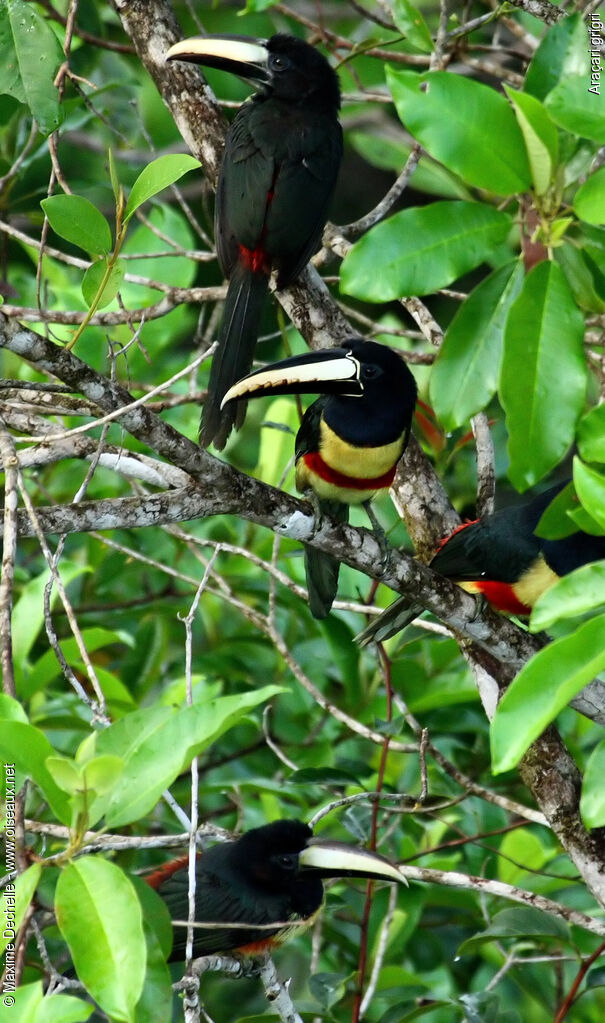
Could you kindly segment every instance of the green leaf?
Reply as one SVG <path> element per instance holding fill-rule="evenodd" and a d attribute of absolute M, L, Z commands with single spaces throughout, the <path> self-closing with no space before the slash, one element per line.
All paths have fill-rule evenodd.
<path fill-rule="evenodd" d="M 133 185 L 129 196 L 124 215 L 124 221 L 127 222 L 138 208 L 150 198 L 178 180 L 187 172 L 201 166 L 200 162 L 188 154 L 169 154 L 153 160 L 139 175 Z"/>
<path fill-rule="evenodd" d="M 269 685 L 248 693 L 224 697 L 183 708 L 172 715 L 167 708 L 160 708 L 169 715 L 164 720 L 158 719 L 158 726 L 146 731 L 140 740 L 135 740 L 128 753 L 120 750 L 120 742 L 115 744 L 114 738 L 123 722 L 138 715 L 130 715 L 98 736 L 97 752 L 114 752 L 126 761 L 122 777 L 112 792 L 106 814 L 106 823 L 112 827 L 128 823 L 143 816 L 153 808 L 161 794 L 190 763 L 193 758 L 245 716 L 253 708 L 284 691 L 281 687 Z"/>
<path fill-rule="evenodd" d="M 27 657 L 44 623 L 44 612 L 43 593 L 49 578 L 49 569 L 30 580 L 23 586 L 21 594 L 14 607 L 12 617 L 13 654 L 17 691 L 21 696 L 21 687 L 27 675 Z M 88 569 L 83 565 L 61 560 L 61 577 L 65 585 L 73 580 Z M 51 609 L 58 599 L 58 592 L 55 586 L 51 598 Z"/>
<path fill-rule="evenodd" d="M 590 75 L 588 71 L 584 74 L 564 77 L 549 94 L 544 101 L 550 115 L 557 125 L 572 133 L 601 143 L 605 142 L 605 90 L 602 86 L 600 93 L 596 94 L 590 91 Z"/>
<path fill-rule="evenodd" d="M 572 482 L 570 482 L 552 500 L 543 514 L 534 532 L 538 536 L 550 539 L 561 539 L 568 536 L 577 531 L 577 527 L 570 518 L 570 512 L 578 507 L 578 502 Z"/>
<path fill-rule="evenodd" d="M 4 998 L 0 1000 L 0 1023 L 9 1023 L 17 1016 L 19 1023 L 35 1023 L 36 1010 L 43 1001 L 44 994 L 41 981 L 19 986 L 14 995 L 14 1004 L 7 1003 Z"/>
<path fill-rule="evenodd" d="M 481 945 L 489 942 L 509 938 L 515 939 L 536 937 L 551 938 L 560 942 L 569 940 L 569 929 L 563 921 L 556 917 L 531 907 L 516 907 L 502 910 L 496 914 L 488 927 L 481 933 L 473 936 L 462 944 L 458 950 L 459 954 L 472 951 Z"/>
<path fill-rule="evenodd" d="M 512 103 L 516 117 L 524 139 L 535 193 L 540 197 L 545 194 L 553 181 L 558 155 L 558 134 L 557 129 L 540 101 L 527 93 L 518 92 L 505 85 L 505 91 Z"/>
<path fill-rule="evenodd" d="M 0 693 L 0 720 L 13 720 L 27 723 L 28 719 L 21 703 L 4 693 Z"/>
<path fill-rule="evenodd" d="M 55 782 L 61 789 L 71 795 L 82 790 L 84 787 L 82 773 L 78 768 L 73 761 L 65 757 L 53 755 L 46 758 L 45 765 Z"/>
<path fill-rule="evenodd" d="M 86 303 L 90 308 L 96 300 L 97 308 L 104 308 L 112 302 L 118 293 L 124 277 L 126 268 L 125 262 L 118 258 L 110 268 L 107 257 L 91 264 L 85 273 L 82 283 L 82 294 Z M 96 298 L 100 292 L 100 298 Z"/>
<path fill-rule="evenodd" d="M 544 593 L 533 608 L 530 623 L 530 631 L 536 632 L 549 628 L 555 621 L 579 615 L 605 604 L 605 561 L 597 561 L 580 567 L 562 578 Z"/>
<path fill-rule="evenodd" d="M 431 35 L 425 20 L 421 12 L 407 0 L 394 0 L 392 7 L 393 19 L 397 28 L 412 46 L 426 53 L 432 52 L 434 47 Z"/>
<path fill-rule="evenodd" d="M 578 216 L 583 220 L 589 223 L 598 225 L 605 224 L 605 166 L 600 166 L 580 187 L 574 196 L 573 207 Z"/>
<path fill-rule="evenodd" d="M 588 70 L 588 40 L 586 28 L 581 14 L 577 13 L 561 19 L 557 24 L 550 27 L 544 36 L 533 57 L 526 74 L 525 83 L 525 90 L 540 100 L 544 99 L 564 76 L 585 74 Z"/>
<path fill-rule="evenodd" d="M 574 302 L 570 288 L 559 266 L 546 260 L 534 267 L 525 280 L 520 294 L 511 307 L 505 329 L 504 350 L 500 382 L 500 398 L 505 411 L 509 438 L 508 449 L 510 460 L 509 477 L 514 486 L 521 492 L 541 479 L 560 461 L 572 442 L 577 421 L 583 408 L 586 389 L 586 365 L 583 347 L 584 321 Z"/>
<path fill-rule="evenodd" d="M 8 882 L 3 889 L 0 901 L 3 925 L 0 935 L 0 951 L 4 951 L 9 942 L 13 942 L 31 902 L 40 879 L 42 867 L 41 863 L 33 863 L 12 882 Z M 10 914 L 14 913 L 14 918 Z"/>
<path fill-rule="evenodd" d="M 40 203 L 55 233 L 66 240 L 90 253 L 101 254 L 109 252 L 112 247 L 111 230 L 105 217 L 86 197 L 75 195 L 56 195 L 43 200 Z"/>
<path fill-rule="evenodd" d="M 605 477 L 582 463 L 579 458 L 574 457 L 573 478 L 576 492 L 584 509 L 594 518 L 601 528 L 605 528 Z"/>
<path fill-rule="evenodd" d="M 554 259 L 562 268 L 577 303 L 585 310 L 599 314 L 605 309 L 605 302 L 596 290 L 594 277 L 588 264 L 585 253 L 570 242 L 565 242 L 554 249 Z"/>
<path fill-rule="evenodd" d="M 78 998 L 63 994 L 55 994 L 44 998 L 36 1013 L 33 1023 L 82 1023 L 87 1020 L 94 1011 L 94 1006 Z"/>
<path fill-rule="evenodd" d="M 604 827 L 605 823 L 605 789 L 603 785 L 603 779 L 605 775 L 605 740 L 602 740 L 593 751 L 587 763 L 583 779 L 580 807 L 581 815 L 585 824 L 588 829 Z"/>
<path fill-rule="evenodd" d="M 60 125 L 62 117 L 57 88 L 54 83 L 56 73 L 64 58 L 58 39 L 46 19 L 42 17 L 33 4 L 20 0 L 5 0 L 0 5 L 0 95 L 10 95 L 28 106 L 43 135 L 48 135 Z"/>
<path fill-rule="evenodd" d="M 461 305 L 447 329 L 430 377 L 430 395 L 433 408 L 446 430 L 452 430 L 460 426 L 479 410 L 485 407 L 496 391 L 500 367 L 505 322 L 511 305 L 520 292 L 524 275 L 523 264 L 516 260 L 491 274 L 475 288 Z"/>
<path fill-rule="evenodd" d="M 78 976 L 101 1007 L 109 1016 L 128 1023 L 134 1019 L 135 1007 L 143 989 L 146 961 L 146 951 L 141 908 L 132 884 L 121 869 L 98 856 L 88 856 L 71 863 L 62 871 L 57 884 L 55 906 L 58 926 L 69 947 Z"/>
<path fill-rule="evenodd" d="M 589 461 L 605 462 L 605 403 L 601 403 L 583 416 L 578 424 L 577 438 L 580 454 L 584 460 Z"/>
<path fill-rule="evenodd" d="M 25 701 L 61 674 L 61 668 L 54 651 L 50 648 L 37 660 L 33 664 L 27 672 L 27 676 L 19 688 L 20 695 Z M 99 627 L 93 627 L 82 630 L 82 638 L 89 654 L 104 647 L 118 643 L 134 647 L 134 641 L 131 635 L 123 630 L 112 630 Z M 72 637 L 61 639 L 60 647 L 67 661 L 74 667 L 81 664 L 81 655 L 76 639 Z"/>
<path fill-rule="evenodd" d="M 500 195 L 510 195 L 528 190 L 531 181 L 530 171 L 522 135 L 513 113 L 505 98 L 493 89 L 468 78 L 441 71 L 430 72 L 420 75 L 387 67 L 386 78 L 399 116 L 403 124 L 431 155 L 470 184 Z"/>
<path fill-rule="evenodd" d="M 503 837 L 499 847 L 498 868 L 498 879 L 505 883 L 518 886 L 526 885 L 528 881 L 526 873 L 539 871 L 547 861 L 547 853 L 539 838 L 530 828 L 523 827 L 516 829 Z"/>
<path fill-rule="evenodd" d="M 535 655 L 522 669 L 504 694 L 498 706 L 490 728 L 493 774 L 513 769 L 530 745 L 578 692 L 605 668 L 605 648 L 603 642 L 605 631 L 605 614 L 590 620 L 579 627 L 573 634 L 554 641 Z"/>
<path fill-rule="evenodd" d="M 56 817 L 64 824 L 70 824 L 71 814 L 68 797 L 56 784 L 45 765 L 47 757 L 54 755 L 54 751 L 45 735 L 32 725 L 14 720 L 0 720 L 0 754 L 5 762 L 14 764 L 25 776 L 30 778 L 40 788 Z"/>
<path fill-rule="evenodd" d="M 389 134 L 382 135 L 377 133 L 378 128 L 374 126 L 372 131 L 356 130 L 347 132 L 347 141 L 373 166 L 394 171 L 397 175 L 409 157 L 412 147 L 404 138 L 394 137 Z M 472 199 L 471 190 L 464 185 L 457 175 L 452 174 L 442 165 L 423 153 L 413 175 L 414 187 L 418 191 L 437 196 L 442 199 Z"/>
<path fill-rule="evenodd" d="M 433 203 L 421 208 L 406 209 L 374 227 L 350 249 L 341 267 L 341 291 L 369 302 L 382 302 L 407 296 L 429 294 L 453 281 L 488 258 L 494 247 L 506 239 L 511 225 L 506 214 L 481 204 L 461 201 Z"/>
<path fill-rule="evenodd" d="M 87 789 L 101 795 L 111 790 L 115 785 L 123 772 L 124 764 L 122 758 L 109 754 L 103 754 L 87 761 L 82 771 Z"/>

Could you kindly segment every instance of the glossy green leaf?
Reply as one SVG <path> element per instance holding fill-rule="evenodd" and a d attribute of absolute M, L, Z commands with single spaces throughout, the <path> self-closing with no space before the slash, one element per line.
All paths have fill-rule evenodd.
<path fill-rule="evenodd" d="M 459 953 L 468 952 L 487 942 L 510 938 L 516 939 L 532 937 L 549 937 L 558 941 L 566 940 L 569 936 L 569 930 L 566 923 L 551 914 L 529 907 L 521 907 L 507 908 L 495 914 L 489 926 L 482 932 L 473 936 L 461 945 Z"/>
<path fill-rule="evenodd" d="M 583 74 L 564 77 L 547 96 L 544 101 L 550 115 L 557 125 L 572 133 L 601 143 L 605 142 L 605 90 L 602 85 L 599 94 L 590 91 L 590 74 L 587 72 Z"/>
<path fill-rule="evenodd" d="M 492 273 L 475 288 L 461 305 L 447 329 L 430 377 L 430 397 L 434 410 L 446 430 L 452 430 L 467 422 L 470 417 L 486 406 L 496 390 L 500 368 L 504 328 L 510 306 L 520 292 L 524 274 L 523 266 L 518 260 Z"/>
<path fill-rule="evenodd" d="M 47 757 L 45 765 L 55 782 L 62 790 L 70 795 L 82 790 L 84 786 L 82 774 L 73 761 L 65 757 L 55 755 Z"/>
<path fill-rule="evenodd" d="M 97 752 L 114 752 L 126 761 L 122 776 L 112 792 L 106 814 L 107 826 L 123 825 L 139 818 L 151 810 L 163 792 L 190 763 L 192 759 L 249 712 L 275 695 L 284 691 L 281 687 L 269 685 L 247 693 L 224 697 L 183 708 L 175 713 L 168 712 L 168 717 L 130 746 L 129 753 L 119 751 L 114 744 L 111 727 L 100 735 L 97 744 Z"/>
<path fill-rule="evenodd" d="M 120 868 L 98 856 L 87 856 L 72 862 L 62 871 L 57 884 L 55 906 L 58 926 L 69 947 L 78 976 L 104 1011 L 112 1018 L 129 1023 L 134 1019 L 135 1007 L 142 991 L 146 964 L 146 952 L 141 908 L 132 884 Z"/>
<path fill-rule="evenodd" d="M 588 829 L 605 827 L 605 788 L 602 781 L 605 776 L 605 739 L 596 746 L 588 760 L 584 774 L 580 804 L 580 812 L 585 824 Z"/>
<path fill-rule="evenodd" d="M 602 639 L 605 634 L 605 613 L 584 623 L 571 635 L 554 641 L 536 654 L 522 669 L 502 697 L 490 726 L 492 761 L 492 772 L 496 774 L 512 769 L 518 762 L 531 744 L 580 690 L 605 669 L 605 646 Z"/>
<path fill-rule="evenodd" d="M 583 506 L 602 528 L 605 528 L 605 476 L 583 464 L 577 456 L 574 460 L 573 476 L 576 492 Z"/>
<path fill-rule="evenodd" d="M 441 71 L 430 72 L 420 75 L 387 67 L 387 82 L 402 123 L 431 155 L 470 184 L 500 195 L 510 195 L 527 190 L 532 182 L 522 134 L 508 102 L 495 90 L 468 78 Z"/>
<path fill-rule="evenodd" d="M 82 283 L 82 294 L 89 308 L 96 300 L 97 308 L 104 308 L 114 300 L 120 288 L 125 275 L 126 263 L 118 258 L 110 268 L 107 257 L 91 264 L 85 273 Z"/>
<path fill-rule="evenodd" d="M 21 703 L 4 693 L 0 693 L 0 720 L 13 720 L 27 723 L 28 719 Z"/>
<path fill-rule="evenodd" d="M 589 223 L 599 225 L 605 224 L 605 166 L 601 166 L 582 184 L 574 196 L 573 205 L 575 211 L 580 218 Z"/>
<path fill-rule="evenodd" d="M 547 861 L 548 855 L 537 834 L 529 828 L 522 827 L 516 829 L 503 837 L 499 847 L 498 870 L 498 877 L 502 882 L 520 887 L 528 883 L 527 872 L 535 872 L 540 870 Z"/>
<path fill-rule="evenodd" d="M 525 90 L 542 101 L 563 76 L 584 74 L 588 68 L 588 40 L 586 28 L 581 13 L 576 13 L 563 18 L 548 29 L 535 52 L 526 74 L 525 83 Z"/>
<path fill-rule="evenodd" d="M 393 138 L 386 128 L 384 135 L 378 133 L 374 125 L 372 131 L 356 130 L 347 132 L 347 141 L 355 149 L 373 166 L 394 171 L 397 175 L 409 157 L 412 147 L 411 143 L 405 141 L 405 136 Z M 423 153 L 414 172 L 413 178 L 414 188 L 418 191 L 437 196 L 442 199 L 460 199 L 471 200 L 473 197 L 469 188 L 463 184 L 459 177 L 453 174 L 442 165 Z"/>
<path fill-rule="evenodd" d="M 565 242 L 554 249 L 554 259 L 561 267 L 570 286 L 575 299 L 579 306 L 587 311 L 599 314 L 605 310 L 605 301 L 596 290 L 594 277 L 586 257 L 586 253 L 569 242 Z"/>
<path fill-rule="evenodd" d="M 573 485 L 571 481 L 556 495 L 542 515 L 534 532 L 538 536 L 550 539 L 561 539 L 577 531 L 577 527 L 570 518 L 570 512 L 578 507 L 578 502 Z"/>
<path fill-rule="evenodd" d="M 539 196 L 544 195 L 552 183 L 558 156 L 558 130 L 539 100 L 527 93 L 518 92 L 505 85 L 505 90 L 512 103 L 515 114 L 524 139 L 535 193 Z"/>
<path fill-rule="evenodd" d="M 393 0 L 392 11 L 393 19 L 397 28 L 412 46 L 426 53 L 430 53 L 434 49 L 431 35 L 425 20 L 419 9 L 407 0 Z"/>
<path fill-rule="evenodd" d="M 48 135 L 60 125 L 62 117 L 57 88 L 54 82 L 56 73 L 64 58 L 59 42 L 50 25 L 33 4 L 22 0 L 4 0 L 0 5 L 0 95 L 9 95 L 28 106 L 43 135 Z"/>
<path fill-rule="evenodd" d="M 0 898 L 0 912 L 2 916 L 3 926 L 0 932 L 0 951 L 4 951 L 9 942 L 14 942 L 28 907 L 31 902 L 40 879 L 42 867 L 41 863 L 33 863 L 12 882 L 8 882 L 2 891 Z M 4 843 L 5 855 L 6 859 L 6 844 Z M 5 869 L 7 865 L 5 861 Z"/>
<path fill-rule="evenodd" d="M 374 227 L 353 246 L 346 256 L 341 269 L 341 291 L 370 302 L 382 302 L 407 296 L 429 294 L 447 285 L 488 258 L 494 247 L 504 241 L 512 224 L 506 214 L 478 203 L 455 201 L 434 203 L 421 208 L 406 209 Z"/>
<path fill-rule="evenodd" d="M 549 628 L 555 622 L 562 619 L 573 617 L 598 608 L 605 603 L 605 560 L 584 565 L 562 578 L 543 594 L 533 609 L 530 621 L 530 630 L 536 632 Z"/>
<path fill-rule="evenodd" d="M 582 417 L 578 425 L 577 438 L 579 450 L 583 459 L 589 462 L 605 462 L 605 402 L 592 409 Z"/>
<path fill-rule="evenodd" d="M 53 650 L 49 649 L 34 662 L 28 670 L 25 678 L 19 688 L 19 694 L 24 700 L 29 698 L 61 674 L 61 667 Z M 111 630 L 96 626 L 82 630 L 82 638 L 89 655 L 97 650 L 117 643 L 133 648 L 134 644 L 133 637 L 123 630 Z M 72 666 L 81 662 L 81 656 L 76 638 L 61 638 L 60 647 L 65 657 Z"/>
<path fill-rule="evenodd" d="M 80 998 L 64 994 L 53 994 L 44 998 L 36 1013 L 34 1023 L 82 1023 L 87 1020 L 95 1010 L 93 1005 L 89 1004 Z"/>
<path fill-rule="evenodd" d="M 90 253 L 101 254 L 109 252 L 112 247 L 111 230 L 105 217 L 86 197 L 75 195 L 56 195 L 43 200 L 40 203 L 55 233 L 66 240 Z"/>
<path fill-rule="evenodd" d="M 198 160 L 188 154 L 168 154 L 154 160 L 144 168 L 135 181 L 130 192 L 123 219 L 127 222 L 138 208 L 149 199 L 180 179 L 185 173 L 201 166 Z"/>
<path fill-rule="evenodd" d="M 62 823 L 70 824 L 71 814 L 68 796 L 57 786 L 45 765 L 47 757 L 54 755 L 54 751 L 44 733 L 28 723 L 12 720 L 0 720 L 0 755 L 5 762 L 14 763 L 19 770 L 39 787 L 54 813 Z"/>
<path fill-rule="evenodd" d="M 13 643 L 13 655 L 17 692 L 21 696 L 21 687 L 27 677 L 28 671 L 28 656 L 44 623 L 43 594 L 49 578 L 49 571 L 45 570 L 27 582 L 22 588 L 21 593 L 13 608 L 12 621 Z M 64 586 L 88 570 L 85 565 L 73 563 L 66 559 L 61 561 L 61 576 Z M 51 595 L 51 609 L 55 604 L 59 596 L 55 586 Z"/>
<path fill-rule="evenodd" d="M 151 886 L 141 877 L 135 875 L 130 878 L 142 908 L 144 924 L 148 924 L 156 937 L 163 959 L 167 959 L 171 951 L 173 942 L 173 932 L 170 912 L 165 902 Z"/>
<path fill-rule="evenodd" d="M 504 350 L 500 382 L 500 398 L 505 411 L 509 437 L 508 450 L 510 459 L 509 478 L 520 492 L 539 481 L 559 462 L 573 441 L 577 421 L 583 409 L 586 389 L 586 365 L 583 347 L 584 321 L 574 302 L 571 290 L 559 266 L 545 260 L 533 268 L 526 278 L 520 294 L 511 307 L 505 329 Z"/>
<path fill-rule="evenodd" d="M 87 788 L 101 795 L 113 788 L 123 772 L 124 764 L 122 758 L 109 754 L 102 754 L 87 761 L 82 770 L 83 777 Z"/>

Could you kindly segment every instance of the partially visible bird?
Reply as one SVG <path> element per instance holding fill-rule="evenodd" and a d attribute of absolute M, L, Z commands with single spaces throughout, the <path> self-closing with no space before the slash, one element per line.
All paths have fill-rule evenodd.
<path fill-rule="evenodd" d="M 253 83 L 259 90 L 238 111 L 228 132 L 218 181 L 215 214 L 215 234 L 219 263 L 229 285 L 201 423 L 200 444 L 223 448 L 233 426 L 240 427 L 245 415 L 245 406 L 220 409 L 226 390 L 250 370 L 271 272 L 276 270 L 278 290 L 293 282 L 319 247 L 342 156 L 342 132 L 338 119 L 340 92 L 338 76 L 322 54 L 304 41 L 281 32 L 267 40 L 233 36 L 205 36 L 184 40 L 171 47 L 165 57 L 227 70 Z"/>
<path fill-rule="evenodd" d="M 297 820 L 280 820 L 251 830 L 235 841 L 214 846 L 200 855 L 196 862 L 195 921 L 206 926 L 194 928 L 193 956 L 235 952 L 247 956 L 258 955 L 283 942 L 312 923 L 323 903 L 323 879 L 334 877 L 357 877 L 382 879 L 407 884 L 406 878 L 397 866 L 378 854 L 342 843 L 314 839 L 310 827 Z M 187 858 L 181 858 L 166 865 L 147 877 L 147 881 L 165 902 L 173 921 L 188 920 L 188 879 Z M 187 926 L 175 923 L 171 961 L 185 960 Z"/>
<path fill-rule="evenodd" d="M 484 518 L 463 524 L 442 542 L 430 563 L 431 568 L 456 582 L 467 592 L 481 594 L 496 610 L 523 616 L 529 615 L 540 596 L 561 577 L 583 565 L 605 557 L 605 537 L 592 535 L 579 531 L 561 539 L 551 540 L 537 536 L 535 531 L 543 514 L 552 501 L 569 481 L 564 481 L 546 490 L 529 501 L 496 512 Z M 373 640 L 384 641 L 410 623 L 424 608 L 402 596 L 392 604 L 356 637 L 362 647 Z"/>
<path fill-rule="evenodd" d="M 401 356 L 387 346 L 352 337 L 338 348 L 321 350 L 281 361 L 249 375 L 229 389 L 222 403 L 270 394 L 319 392 L 322 396 L 305 411 L 295 442 L 296 486 L 300 492 L 314 495 L 320 517 L 325 513 L 343 522 L 348 521 L 348 505 L 364 505 L 375 528 L 377 524 L 369 504 L 377 493 L 388 488 L 393 481 L 397 464 L 408 442 L 417 394 L 414 378 Z M 305 561 L 310 607 L 314 617 L 322 619 L 329 613 L 337 590 L 340 563 L 338 559 L 305 546 Z"/>

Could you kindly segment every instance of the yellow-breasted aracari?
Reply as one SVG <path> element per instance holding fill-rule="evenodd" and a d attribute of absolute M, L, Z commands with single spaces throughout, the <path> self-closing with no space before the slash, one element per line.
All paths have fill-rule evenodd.
<path fill-rule="evenodd" d="M 293 282 L 319 247 L 342 156 L 342 131 L 339 123 L 340 89 L 337 75 L 323 55 L 307 43 L 288 34 L 277 34 L 267 40 L 233 36 L 205 36 L 184 40 L 171 47 L 165 57 L 227 70 L 253 83 L 259 90 L 238 111 L 228 132 L 218 181 L 215 212 L 215 236 L 219 263 L 229 285 L 201 423 L 200 444 L 223 448 L 233 426 L 240 427 L 245 415 L 245 405 L 221 410 L 221 401 L 228 388 L 250 370 L 271 272 L 276 271 L 278 289 Z"/>
<path fill-rule="evenodd" d="M 323 902 L 323 879 L 335 877 L 373 878 L 408 883 L 397 866 L 378 854 L 343 843 L 315 840 L 309 826 L 297 820 L 280 820 L 247 832 L 235 841 L 214 846 L 200 855 L 196 862 L 195 922 L 212 926 L 194 928 L 193 957 L 234 951 L 246 955 L 257 955 L 282 942 L 313 922 Z M 186 921 L 188 917 L 188 879 L 187 858 L 181 858 L 158 869 L 146 879 L 165 902 L 173 921 Z M 185 959 L 186 926 L 175 924 L 170 962 Z"/>
<path fill-rule="evenodd" d="M 458 583 L 467 592 L 480 594 L 497 610 L 517 615 L 528 616 L 540 596 L 561 577 L 584 564 L 605 558 L 605 537 L 592 535 L 579 531 L 560 539 L 551 540 L 537 536 L 535 531 L 543 514 L 551 502 L 569 481 L 563 481 L 528 501 L 496 512 L 481 519 L 465 523 L 443 540 L 430 563 L 434 570 Z M 422 611 L 422 607 L 403 597 L 394 602 L 356 637 L 359 643 L 365 645 L 372 640 L 383 641 L 402 629 Z"/>
<path fill-rule="evenodd" d="M 369 503 L 376 493 L 389 487 L 393 481 L 397 463 L 408 442 L 417 393 L 414 377 L 401 357 L 389 347 L 353 337 L 338 348 L 321 350 L 281 361 L 251 374 L 230 388 L 223 402 L 272 394 L 317 392 L 323 395 L 305 411 L 295 442 L 296 484 L 298 491 L 314 493 L 320 510 L 346 523 L 349 505 L 363 504 L 370 514 Z M 339 560 L 305 545 L 305 564 L 311 612 L 318 619 L 328 614 L 337 591 Z"/>

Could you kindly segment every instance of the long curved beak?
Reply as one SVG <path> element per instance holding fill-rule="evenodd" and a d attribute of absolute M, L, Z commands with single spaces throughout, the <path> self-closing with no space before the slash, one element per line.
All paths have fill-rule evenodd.
<path fill-rule="evenodd" d="M 347 349 L 333 348 L 308 353 L 283 360 L 263 369 L 253 372 L 236 383 L 226 392 L 221 404 L 221 409 L 230 401 L 267 395 L 295 393 L 335 393 L 358 397 L 363 394 L 363 388 L 360 382 L 360 364 Z"/>
<path fill-rule="evenodd" d="M 227 71 L 254 83 L 267 84 L 272 80 L 268 65 L 269 53 L 266 40 L 236 35 L 210 35 L 208 36 L 197 36 L 182 40 L 171 47 L 166 54 L 165 60 L 181 60 Z"/>
<path fill-rule="evenodd" d="M 312 839 L 306 847 L 299 855 L 299 867 L 304 870 L 313 870 L 323 878 L 334 877 L 349 877 L 374 878 L 408 884 L 407 880 L 400 868 L 384 857 L 376 853 L 343 843 L 317 840 Z"/>

